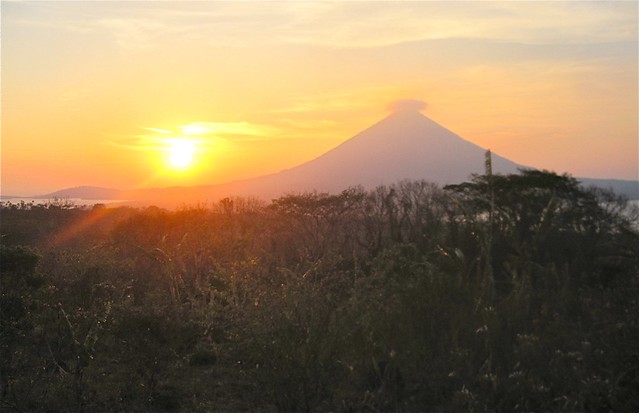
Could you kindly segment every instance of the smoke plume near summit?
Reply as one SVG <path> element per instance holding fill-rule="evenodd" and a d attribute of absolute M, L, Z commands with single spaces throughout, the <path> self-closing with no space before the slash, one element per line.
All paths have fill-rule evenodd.
<path fill-rule="evenodd" d="M 426 109 L 428 105 L 423 101 L 415 99 L 402 99 L 393 102 L 388 105 L 388 109 L 392 112 L 405 111 L 413 111 L 420 112 Z"/>

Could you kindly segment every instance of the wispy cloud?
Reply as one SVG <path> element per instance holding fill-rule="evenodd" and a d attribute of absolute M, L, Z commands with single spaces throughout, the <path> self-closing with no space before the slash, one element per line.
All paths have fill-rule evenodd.
<path fill-rule="evenodd" d="M 152 132 L 163 134 L 171 134 L 171 131 L 157 128 L 147 127 L 141 127 L 141 129 L 146 130 Z"/>
<path fill-rule="evenodd" d="M 107 144 L 123 147 L 133 150 L 164 150 L 176 139 L 184 139 L 194 143 L 201 147 L 206 147 L 212 145 L 217 145 L 221 142 L 228 144 L 236 144 L 255 141 L 283 138 L 286 130 L 273 125 L 257 124 L 246 122 L 195 122 L 179 126 L 176 130 L 170 130 L 153 127 L 140 127 L 139 129 L 149 133 L 122 135 L 113 135 L 108 138 Z"/>
<path fill-rule="evenodd" d="M 166 137 L 161 137 L 148 134 L 141 134 L 139 135 L 110 135 L 104 143 L 104 144 L 123 148 L 131 150 L 144 151 L 165 150 L 168 146 L 168 142 Z"/>
<path fill-rule="evenodd" d="M 186 42 L 212 46 L 253 46 L 261 44 L 282 44 L 315 45 L 340 48 L 386 46 L 400 43 L 439 39 L 483 39 L 534 44 L 561 43 L 600 43 L 636 40 L 637 32 L 636 24 L 637 2 L 452 2 L 287 2 L 282 3 L 260 2 L 102 2 L 35 4 L 23 6 L 30 9 L 16 16 L 22 24 L 57 25 L 60 29 L 84 32 L 99 32 L 112 37 L 121 48 L 164 48 L 171 44 Z"/>
<path fill-rule="evenodd" d="M 184 135 L 209 136 L 227 140 L 252 140 L 262 138 L 269 138 L 274 137 L 282 132 L 278 129 L 269 125 L 257 124 L 246 122 L 195 122 L 180 127 Z"/>

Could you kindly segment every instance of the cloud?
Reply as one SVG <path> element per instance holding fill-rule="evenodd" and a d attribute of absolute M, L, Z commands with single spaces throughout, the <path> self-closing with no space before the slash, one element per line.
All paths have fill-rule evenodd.
<path fill-rule="evenodd" d="M 257 141 L 265 141 L 283 137 L 283 132 L 280 127 L 246 122 L 194 122 L 187 125 L 182 125 L 173 130 L 164 129 L 153 127 L 139 127 L 143 130 L 150 133 L 126 135 L 112 135 L 105 143 L 133 150 L 155 150 L 162 149 L 176 139 L 185 139 L 204 147 L 214 145 L 219 145 L 221 141 L 228 144 Z"/>
<path fill-rule="evenodd" d="M 391 112 L 404 111 L 414 111 L 421 112 L 427 108 L 427 103 L 423 101 L 414 99 L 404 99 L 398 100 L 393 102 L 389 104 L 388 108 Z"/>
<path fill-rule="evenodd" d="M 133 135 L 129 136 L 123 135 L 111 135 L 103 144 L 125 148 L 131 150 L 147 151 L 152 150 L 158 150 L 163 149 L 166 145 L 167 138 L 163 138 L 147 135 Z"/>
<path fill-rule="evenodd" d="M 180 127 L 184 135 L 198 135 L 202 136 L 209 135 L 229 140 L 246 139 L 252 138 L 269 137 L 277 134 L 279 131 L 275 128 L 269 125 L 257 124 L 246 122 L 197 122 L 189 124 Z"/>
<path fill-rule="evenodd" d="M 285 2 L 274 8 L 270 2 L 129 2 L 125 5 L 119 2 L 91 2 L 79 3 L 38 2 L 19 6 L 26 9 L 21 15 L 9 7 L 8 17 L 3 16 L 3 24 L 16 18 L 22 24 L 53 26 L 66 30 L 107 34 L 122 48 L 154 48 L 165 51 L 168 44 L 198 44 L 238 46 L 273 44 L 317 45 L 341 48 L 356 47 L 365 48 L 439 39 L 482 39 L 501 42 L 515 42 L 529 44 L 591 44 L 636 40 L 636 2 L 565 2 L 551 3 L 537 2 L 465 3 L 461 8 L 458 2 L 405 2 L 389 3 L 349 2 Z"/>
<path fill-rule="evenodd" d="M 155 128 L 149 127 L 141 127 L 141 129 L 146 130 L 152 132 L 164 134 L 169 134 L 172 132 L 167 130 Z"/>

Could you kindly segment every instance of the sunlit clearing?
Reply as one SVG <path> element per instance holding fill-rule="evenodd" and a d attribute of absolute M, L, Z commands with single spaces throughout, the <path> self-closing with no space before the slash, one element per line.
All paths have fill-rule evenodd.
<path fill-rule="evenodd" d="M 174 140 L 170 142 L 169 153 L 169 161 L 172 166 L 179 168 L 185 168 L 189 166 L 192 162 L 195 149 L 194 143 L 192 141 L 182 140 Z"/>

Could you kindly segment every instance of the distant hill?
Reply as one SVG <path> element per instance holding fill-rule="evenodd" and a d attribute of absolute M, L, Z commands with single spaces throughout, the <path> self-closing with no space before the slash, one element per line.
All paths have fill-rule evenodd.
<path fill-rule="evenodd" d="M 630 200 L 639 200 L 639 181 L 609 179 L 580 178 L 576 178 L 581 182 L 582 186 L 588 187 L 592 186 L 608 190 L 611 190 L 617 194 L 625 197 Z"/>
<path fill-rule="evenodd" d="M 70 198 L 88 200 L 112 200 L 121 199 L 122 191 L 117 189 L 89 186 L 80 186 L 78 187 L 69 188 L 46 194 L 40 195 L 33 197 L 39 199 Z"/>

